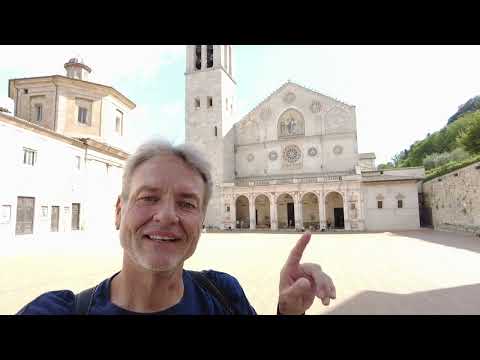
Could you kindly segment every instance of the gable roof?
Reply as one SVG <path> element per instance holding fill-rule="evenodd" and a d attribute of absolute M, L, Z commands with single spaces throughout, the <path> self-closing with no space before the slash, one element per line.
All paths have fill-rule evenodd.
<path fill-rule="evenodd" d="M 307 87 L 291 81 L 289 80 L 274 91 L 267 97 L 259 103 L 250 111 L 234 124 L 234 126 L 239 123 L 245 121 L 250 115 L 267 102 L 275 95 L 281 92 L 285 88 L 289 85 L 292 85 L 308 91 L 312 93 L 317 96 L 318 95 L 328 98 L 334 101 L 350 107 L 354 107 L 354 106 L 337 99 L 314 90 Z"/>
<path fill-rule="evenodd" d="M 53 80 L 57 79 L 65 81 L 70 81 L 73 83 L 81 84 L 82 85 L 99 87 L 105 90 L 110 94 L 118 98 L 132 110 L 136 107 L 136 104 L 120 92 L 114 88 L 110 86 L 79 79 L 71 78 L 66 76 L 60 75 L 51 75 L 49 76 L 43 76 L 35 77 L 21 78 L 9 79 L 8 94 L 8 98 L 14 99 L 14 95 L 13 91 L 15 82 L 24 80 L 27 81 L 34 80 L 39 80 L 41 79 L 55 81 Z"/>

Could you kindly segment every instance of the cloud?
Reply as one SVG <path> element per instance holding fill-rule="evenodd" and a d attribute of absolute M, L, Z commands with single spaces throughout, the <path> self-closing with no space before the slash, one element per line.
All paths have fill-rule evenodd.
<path fill-rule="evenodd" d="M 83 59 L 85 64 L 93 69 L 89 79 L 90 81 L 114 85 L 120 81 L 140 78 L 145 79 L 158 75 L 162 66 L 183 59 L 185 55 L 185 46 L 167 46 L 101 45 L 41 45 L 19 46 L 1 45 L 0 50 L 0 69 L 9 74 L 10 78 L 19 78 L 51 75 L 56 74 L 65 75 L 64 65 L 70 58 L 80 55 Z"/>

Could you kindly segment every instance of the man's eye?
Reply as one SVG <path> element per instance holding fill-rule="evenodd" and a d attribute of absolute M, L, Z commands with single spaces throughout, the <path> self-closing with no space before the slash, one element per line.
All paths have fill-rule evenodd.
<path fill-rule="evenodd" d="M 195 209 L 196 207 L 196 205 L 192 203 L 184 201 L 182 201 L 181 203 L 180 201 L 180 206 L 186 208 L 191 209 Z"/>
<path fill-rule="evenodd" d="M 153 196 L 143 196 L 145 197 L 140 197 L 139 200 L 140 202 L 145 203 L 155 203 L 158 199 L 157 197 Z"/>

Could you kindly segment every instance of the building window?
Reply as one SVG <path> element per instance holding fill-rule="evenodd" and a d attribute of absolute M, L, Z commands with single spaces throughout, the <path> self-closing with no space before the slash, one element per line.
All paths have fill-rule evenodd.
<path fill-rule="evenodd" d="M 23 89 L 24 94 L 28 94 L 28 89 Z"/>
<path fill-rule="evenodd" d="M 35 150 L 30 149 L 26 148 L 23 148 L 23 152 L 24 154 L 23 159 L 23 163 L 27 165 L 34 166 L 36 162 L 37 155 Z"/>
<path fill-rule="evenodd" d="M 41 104 L 36 104 L 35 107 L 35 120 L 38 122 L 42 121 L 43 117 L 43 108 Z"/>
<path fill-rule="evenodd" d="M 403 208 L 403 200 L 397 200 L 398 208 Z"/>
<path fill-rule="evenodd" d="M 226 209 L 227 212 L 230 212 L 230 206 L 227 206 Z"/>
<path fill-rule="evenodd" d="M 194 105 L 196 110 L 199 109 L 200 109 L 200 100 L 199 98 L 195 98 L 195 105 Z"/>
<path fill-rule="evenodd" d="M 202 69 L 201 68 L 201 45 L 196 45 L 195 48 L 195 68 L 198 70 Z"/>
<path fill-rule="evenodd" d="M 228 98 L 226 98 L 226 111 L 228 111 Z"/>
<path fill-rule="evenodd" d="M 81 157 L 79 156 L 75 156 L 75 167 L 76 169 L 80 169 L 81 165 Z"/>
<path fill-rule="evenodd" d="M 48 216 L 48 206 L 41 206 L 41 217 L 43 218 L 47 218 Z"/>
<path fill-rule="evenodd" d="M 83 107 L 79 107 L 78 110 L 78 122 L 82 124 L 87 124 L 87 117 L 88 111 L 87 109 Z"/>
<path fill-rule="evenodd" d="M 213 98 L 211 97 L 207 97 L 207 107 L 211 108 L 212 106 L 213 108 Z"/>
<path fill-rule="evenodd" d="M 213 45 L 207 45 L 207 68 L 211 68 L 213 65 Z"/>
<path fill-rule="evenodd" d="M 116 117 L 115 130 L 118 134 L 123 135 L 123 114 L 121 111 L 117 110 Z"/>
<path fill-rule="evenodd" d="M 378 209 L 382 209 L 383 207 L 383 201 L 377 201 L 377 205 Z"/>
<path fill-rule="evenodd" d="M 350 208 L 351 210 L 355 210 L 356 206 L 356 204 L 355 203 L 351 203 L 351 207 Z"/>
<path fill-rule="evenodd" d="M 214 130 L 215 137 L 217 137 L 217 125 L 216 127 L 215 125 Z"/>
<path fill-rule="evenodd" d="M 11 205 L 2 205 L 1 209 L 0 218 L 0 224 L 6 224 L 10 222 L 11 216 Z"/>
<path fill-rule="evenodd" d="M 78 203 L 72 203 L 72 219 L 71 226 L 72 230 L 79 230 L 79 226 L 80 210 L 80 204 Z"/>

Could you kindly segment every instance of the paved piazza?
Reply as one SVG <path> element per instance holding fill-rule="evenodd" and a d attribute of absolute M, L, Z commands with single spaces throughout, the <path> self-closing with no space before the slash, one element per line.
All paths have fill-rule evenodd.
<path fill-rule="evenodd" d="M 314 234 L 304 254 L 303 262 L 318 262 L 333 279 L 337 289 L 337 299 L 325 308 L 318 299 L 306 314 L 480 314 L 480 238 L 464 234 L 422 230 L 416 231 L 348 234 L 344 233 Z M 13 314 L 24 304 L 45 291 L 68 288 L 77 291 L 93 285 L 117 271 L 121 263 L 121 249 L 115 236 L 94 237 L 84 233 L 67 234 L 58 233 L 44 237 L 21 237 L 0 243 L 0 314 Z M 290 250 L 300 235 L 296 234 L 226 233 L 209 233 L 202 235 L 196 254 L 185 264 L 188 269 L 214 269 L 227 272 L 235 276 L 243 286 L 250 301 L 259 314 L 271 314 L 275 313 L 279 271 Z"/>

